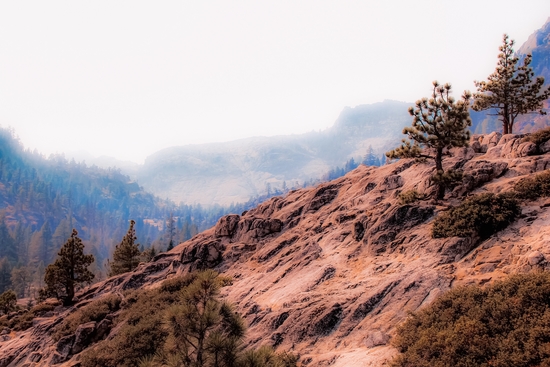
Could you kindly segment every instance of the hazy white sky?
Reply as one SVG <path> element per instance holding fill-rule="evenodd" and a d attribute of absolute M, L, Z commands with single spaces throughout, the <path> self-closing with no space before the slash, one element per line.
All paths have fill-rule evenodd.
<path fill-rule="evenodd" d="M 464 89 L 474 89 L 473 79 L 484 79 L 494 70 L 502 34 L 506 32 L 520 45 L 550 17 L 550 0 L 488 0 L 312 1 L 114 1 L 0 1 L 0 125 L 13 127 L 25 146 L 46 154 L 78 150 L 140 162 L 149 154 L 168 146 L 231 140 L 250 136 L 298 133 L 327 128 L 334 122 L 343 107 L 391 99 L 412 102 L 430 93 L 431 81 L 452 82 L 457 98 Z"/>

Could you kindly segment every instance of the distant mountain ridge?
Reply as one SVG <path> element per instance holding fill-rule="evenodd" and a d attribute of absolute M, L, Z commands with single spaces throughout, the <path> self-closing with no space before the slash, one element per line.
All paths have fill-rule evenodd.
<path fill-rule="evenodd" d="M 243 203 L 254 197 L 267 194 L 270 189 L 298 188 L 316 182 L 334 167 L 342 167 L 350 158 L 359 159 L 365 155 L 370 145 L 379 157 L 402 139 L 402 128 L 411 124 L 411 118 L 407 111 L 411 103 L 386 100 L 378 103 L 344 108 L 332 127 L 320 132 L 312 132 L 296 135 L 284 135 L 269 137 L 254 137 L 229 142 L 169 147 L 157 152 L 147 158 L 143 165 L 134 165 L 104 157 L 88 159 L 88 163 L 96 164 L 101 167 L 118 166 L 127 174 L 135 179 L 148 191 L 158 196 L 186 204 L 217 205 L 227 206 L 233 203 Z M 537 76 L 542 76 L 550 83 L 550 18 L 541 28 L 533 33 L 516 52 L 521 56 L 531 52 L 533 58 L 532 66 Z M 501 122 L 489 111 L 477 112 L 471 111 L 472 123 L 471 132 L 475 134 L 485 134 L 502 129 Z M 513 132 L 532 132 L 550 125 L 550 117 L 546 115 L 530 114 L 518 117 Z M 550 109 L 547 101 L 544 108 Z"/>
<path fill-rule="evenodd" d="M 265 193 L 269 188 L 300 187 L 306 182 L 318 179 L 335 166 L 341 166 L 351 157 L 362 158 L 370 145 L 380 156 L 400 138 L 402 128 L 410 123 L 410 117 L 407 111 L 410 103 L 385 100 L 379 103 L 344 108 L 333 126 L 323 131 L 294 135 L 285 135 L 270 137 L 255 137 L 228 142 L 196 145 L 189 145 L 164 149 L 148 157 L 137 173 L 137 179 L 144 188 L 157 195 L 190 204 L 198 203 L 204 205 L 218 204 L 222 205 L 247 201 L 250 197 Z"/>

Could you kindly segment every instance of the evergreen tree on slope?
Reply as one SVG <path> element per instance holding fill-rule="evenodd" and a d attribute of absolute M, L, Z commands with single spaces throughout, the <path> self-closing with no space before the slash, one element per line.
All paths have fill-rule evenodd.
<path fill-rule="evenodd" d="M 53 296 L 63 301 L 64 306 L 71 305 L 75 294 L 75 287 L 80 284 L 85 283 L 90 283 L 94 279 L 94 275 L 87 267 L 95 261 L 93 255 L 84 255 L 84 246 L 75 229 L 73 229 L 71 236 L 59 251 L 58 256 L 54 263 L 47 266 L 45 272 L 44 280 L 45 284 L 45 288 L 40 291 L 40 297 L 44 298 Z"/>
<path fill-rule="evenodd" d="M 532 61 L 532 55 L 528 54 L 524 59 L 522 66 L 518 66 L 519 58 L 515 56 L 513 48 L 514 43 L 505 33 L 498 57 L 498 63 L 494 73 L 489 76 L 487 81 L 474 81 L 478 92 L 473 94 L 474 99 L 473 110 L 478 111 L 492 109 L 497 112 L 493 115 L 499 115 L 503 125 L 503 134 L 513 134 L 513 126 L 516 118 L 520 115 L 530 113 L 547 114 L 542 108 L 544 101 L 550 97 L 550 86 L 543 89 L 544 77 L 538 77 L 534 80 L 534 72 L 530 65 Z"/>
<path fill-rule="evenodd" d="M 109 276 L 113 276 L 134 270 L 138 265 L 140 261 L 140 257 L 139 244 L 134 243 L 137 238 L 135 234 L 135 228 L 134 230 L 135 220 L 130 220 L 130 226 L 127 233 L 120 244 L 116 246 L 113 255 L 113 261 L 109 263 Z"/>

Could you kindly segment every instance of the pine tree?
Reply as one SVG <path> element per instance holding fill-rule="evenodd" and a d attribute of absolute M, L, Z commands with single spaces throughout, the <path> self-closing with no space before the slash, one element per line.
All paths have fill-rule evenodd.
<path fill-rule="evenodd" d="M 169 311 L 167 317 L 167 323 L 173 334 L 178 353 L 174 356 L 184 365 L 200 367 L 205 366 L 211 366 L 236 365 L 230 361 L 236 360 L 240 344 L 245 334 L 245 326 L 243 321 L 230 304 L 219 300 L 220 288 L 227 283 L 230 279 L 220 276 L 210 269 L 196 275 L 196 279 L 187 287 L 182 290 L 181 299 L 181 304 L 172 307 Z"/>
<path fill-rule="evenodd" d="M 5 222 L 3 215 L 0 219 L 0 257 L 6 257 L 12 262 L 17 262 L 18 258 L 18 255 L 15 241 L 9 232 L 7 225 L 6 226 Z"/>
<path fill-rule="evenodd" d="M 10 263 L 6 257 L 2 257 L 1 259 L 0 257 L 0 293 L 4 292 L 11 288 L 12 286 L 11 279 L 11 275 L 12 267 Z"/>
<path fill-rule="evenodd" d="M 362 163 L 367 166 L 380 166 L 380 160 L 375 154 L 373 149 L 371 145 L 369 145 L 366 155 L 365 155 Z"/>
<path fill-rule="evenodd" d="M 113 255 L 113 261 L 109 263 L 109 276 L 113 276 L 134 270 L 138 265 L 140 261 L 140 257 L 139 244 L 135 243 L 136 239 L 134 226 L 136 221 L 132 220 L 130 222 L 130 226 L 127 233 L 122 240 L 120 244 L 116 246 Z"/>
<path fill-rule="evenodd" d="M 16 310 L 17 306 L 17 299 L 16 295 L 14 291 L 10 289 L 0 294 L 0 311 L 7 315 L 10 312 Z"/>
<path fill-rule="evenodd" d="M 494 109 L 502 122 L 504 135 L 513 133 L 513 126 L 516 118 L 520 115 L 530 113 L 547 114 L 542 110 L 543 102 L 550 97 L 550 86 L 543 89 L 544 77 L 538 77 L 533 81 L 534 73 L 531 65 L 532 55 L 526 55 L 522 66 L 518 66 L 519 58 L 515 56 L 513 48 L 514 44 L 505 33 L 498 57 L 498 63 L 494 72 L 488 77 L 488 81 L 474 81 L 478 92 L 473 94 L 474 102 L 472 108 L 476 111 Z"/>
<path fill-rule="evenodd" d="M 16 226 L 14 233 L 14 239 L 17 250 L 17 254 L 18 262 L 24 264 L 29 263 L 29 249 L 30 235 L 31 231 L 30 230 L 30 226 L 25 228 L 20 220 Z"/>
<path fill-rule="evenodd" d="M 167 251 L 169 251 L 173 249 L 174 247 L 173 239 L 172 241 L 171 239 L 167 247 Z"/>
<path fill-rule="evenodd" d="M 51 297 L 52 296 L 63 301 L 63 305 L 67 306 L 72 303 L 75 293 L 75 287 L 83 283 L 90 283 L 94 279 L 94 275 L 88 268 L 94 261 L 93 255 L 84 255 L 84 246 L 75 229 L 73 229 L 71 236 L 59 251 L 58 256 L 54 263 L 47 266 L 45 272 L 44 280 L 46 287 L 40 291 L 41 298 Z"/>
<path fill-rule="evenodd" d="M 442 86 L 434 80 L 432 98 L 424 98 L 417 101 L 414 108 L 410 107 L 409 112 L 413 119 L 412 127 L 404 127 L 403 133 L 407 135 L 410 140 L 403 139 L 402 145 L 386 154 L 389 159 L 402 158 L 433 159 L 435 163 L 436 173 L 433 177 L 437 187 L 436 198 L 440 200 L 444 197 L 447 179 L 452 176 L 452 172 L 444 172 L 443 165 L 443 154 L 445 149 L 467 146 L 469 142 L 469 132 L 467 128 L 472 125 L 469 113 L 469 104 L 470 94 L 466 91 L 460 101 L 455 101 L 451 95 L 451 84 L 446 84 Z"/>
<path fill-rule="evenodd" d="M 47 220 L 46 220 L 38 233 L 37 241 L 39 261 L 43 261 L 45 264 L 50 263 L 53 257 L 54 249 L 52 241 L 52 234 L 51 229 Z"/>
<path fill-rule="evenodd" d="M 30 267 L 21 266 L 21 267 L 13 269 L 11 273 L 11 280 L 13 288 L 17 295 L 21 298 L 25 297 L 26 293 L 30 295 L 30 287 L 32 280 L 32 275 Z"/>
<path fill-rule="evenodd" d="M 176 228 L 174 217 L 172 212 L 170 214 L 166 221 L 166 233 L 165 231 L 166 242 L 168 243 L 167 247 L 167 251 L 171 250 L 174 246 L 174 240 Z"/>
<path fill-rule="evenodd" d="M 54 249 L 60 248 L 63 244 L 66 239 L 71 235 L 71 225 L 69 219 L 70 218 L 65 218 L 61 220 L 59 224 L 56 228 L 52 236 L 52 244 Z"/>
<path fill-rule="evenodd" d="M 181 233 L 181 242 L 184 242 L 188 240 L 192 237 L 191 235 L 190 228 L 190 224 L 188 220 L 185 220 Z"/>

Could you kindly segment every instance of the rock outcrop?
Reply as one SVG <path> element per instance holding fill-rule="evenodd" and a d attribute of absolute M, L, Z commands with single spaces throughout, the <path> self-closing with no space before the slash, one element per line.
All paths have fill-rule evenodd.
<path fill-rule="evenodd" d="M 293 191 L 282 197 L 276 197 L 245 213 L 223 217 L 217 225 L 130 273 L 111 278 L 80 293 L 77 307 L 99 296 L 132 288 L 153 287 L 164 279 L 196 269 L 213 268 L 233 277 L 233 285 L 224 288 L 223 293 L 245 317 L 249 327 L 247 343 L 256 346 L 267 344 L 299 354 L 304 366 L 381 366 L 396 353 L 390 343 L 396 325 L 404 320 L 409 312 L 430 303 L 441 293 L 459 284 L 486 284 L 514 272 L 525 272 L 550 266 L 550 198 L 524 203 L 522 217 L 507 228 L 482 242 L 475 238 L 431 238 L 431 223 L 433 218 L 472 193 L 506 191 L 521 178 L 550 168 L 550 153 L 541 154 L 546 142 L 533 146 L 525 144 L 521 136 L 486 136 L 473 136 L 471 148 L 450 152 L 454 155 L 446 159 L 445 167 L 464 170 L 464 179 L 441 203 L 426 200 L 404 205 L 399 203 L 398 193 L 410 190 L 429 193 L 433 188 L 429 178 L 434 172 L 434 165 L 404 160 L 378 168 L 361 166 L 340 179 L 312 188 Z M 54 343 L 50 335 L 52 328 L 74 309 L 59 309 L 53 317 L 43 319 L 40 323 L 8 340 L 0 341 L 0 366 L 78 365 L 79 351 L 117 331 L 95 323 L 81 325 L 74 334 Z"/>

